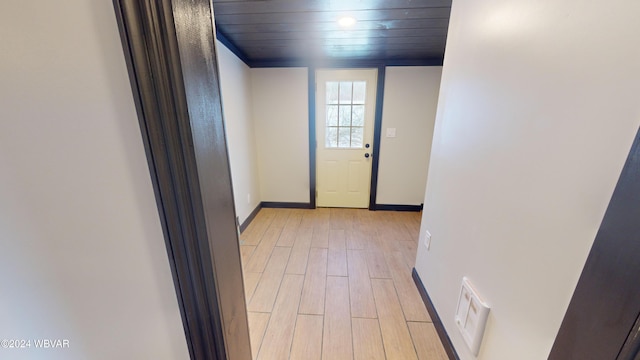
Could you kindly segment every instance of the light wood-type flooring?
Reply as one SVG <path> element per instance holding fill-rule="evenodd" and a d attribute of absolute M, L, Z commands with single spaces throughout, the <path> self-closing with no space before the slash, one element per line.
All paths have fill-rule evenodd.
<path fill-rule="evenodd" d="M 417 250 L 420 221 L 420 213 L 321 208 L 314 210 L 284 209 L 262 209 L 241 236 L 241 248 L 252 352 L 254 359 L 331 359 L 423 359 L 446 360 L 446 356 L 433 325 L 411 276 Z"/>

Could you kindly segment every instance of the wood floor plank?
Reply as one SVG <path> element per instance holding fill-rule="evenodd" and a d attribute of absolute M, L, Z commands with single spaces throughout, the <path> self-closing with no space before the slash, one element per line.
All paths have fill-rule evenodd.
<path fill-rule="evenodd" d="M 345 216 L 346 222 L 345 230 L 350 230 L 352 229 L 359 224 L 358 221 L 358 213 L 361 212 L 366 211 L 370 211 L 367 209 L 346 209 L 345 208 L 346 212 Z"/>
<path fill-rule="evenodd" d="M 394 238 L 398 241 L 409 241 L 414 240 L 412 235 L 404 224 L 408 218 L 408 212 L 390 212 L 386 218 L 387 222 L 386 225 L 388 230 L 393 234 Z"/>
<path fill-rule="evenodd" d="M 270 226 L 272 228 L 284 229 L 289 217 L 294 211 L 294 209 L 276 209 L 274 218 Z"/>
<path fill-rule="evenodd" d="M 316 214 L 313 233 L 311 247 L 322 248 L 328 248 L 328 244 L 330 225 L 330 210 L 326 208 L 318 208 Z"/>
<path fill-rule="evenodd" d="M 387 225 L 378 225 L 377 233 L 373 243 L 375 248 L 376 249 L 384 253 L 386 253 L 399 250 L 398 249 L 397 243 L 402 240 L 394 236 L 392 231 L 390 231 Z"/>
<path fill-rule="evenodd" d="M 353 359 L 352 337 L 349 298 L 349 290 L 348 279 L 344 277 L 337 277 L 327 276 L 327 290 L 325 315 L 324 320 L 323 339 L 322 358 L 330 360 L 347 359 Z"/>
<path fill-rule="evenodd" d="M 401 252 L 394 252 L 386 255 L 386 260 L 392 275 L 393 280 L 402 308 L 406 321 L 419 321 L 424 322 L 431 321 L 423 301 L 418 291 L 411 275 L 411 269 L 405 264 L 404 257 Z"/>
<path fill-rule="evenodd" d="M 252 273 L 244 272 L 244 280 L 245 296 L 246 302 L 248 305 L 254 293 L 258 283 L 263 273 Z"/>
<path fill-rule="evenodd" d="M 371 237 L 368 243 L 368 249 L 375 250 L 383 252 L 390 251 L 394 250 L 393 246 L 393 240 L 387 240 L 386 229 L 378 229 L 376 225 L 376 229 L 371 233 Z"/>
<path fill-rule="evenodd" d="M 372 286 L 378 314 L 382 337 L 386 355 L 388 359 L 417 359 L 416 353 L 413 344 L 394 286 L 393 281 L 389 279 L 372 279 Z"/>
<path fill-rule="evenodd" d="M 307 267 L 300 306 L 299 313 L 304 314 L 315 314 L 320 315 L 324 314 L 325 302 L 324 304 L 326 286 L 327 264 L 327 257 L 328 259 L 327 249 L 311 248 L 309 254 Z"/>
<path fill-rule="evenodd" d="M 448 357 L 444 349 L 436 331 L 432 323 L 416 322 L 407 322 L 419 360 L 448 360 Z"/>
<path fill-rule="evenodd" d="M 347 249 L 354 249 L 361 250 L 366 249 L 366 239 L 365 234 L 360 228 L 360 226 L 356 226 L 355 228 L 351 229 L 345 231 L 345 235 L 346 239 Z"/>
<path fill-rule="evenodd" d="M 351 229 L 353 226 L 355 218 L 355 209 L 335 208 L 330 208 L 330 229 L 339 229 L 344 230 Z"/>
<path fill-rule="evenodd" d="M 249 245 L 242 245 L 240 246 L 241 256 L 243 266 L 246 264 L 255 250 L 257 246 Z"/>
<path fill-rule="evenodd" d="M 241 236 L 251 240 L 241 245 L 245 291 L 249 320 L 253 359 L 338 359 L 342 358 L 371 359 L 416 359 L 443 360 L 447 358 L 411 277 L 411 270 L 418 244 L 415 235 L 420 231 L 421 213 L 371 212 L 367 210 L 325 208 L 314 210 L 282 209 L 262 209 Z"/>
<path fill-rule="evenodd" d="M 347 262 L 346 253 L 346 249 L 328 249 L 328 257 L 327 276 L 348 276 Z"/>
<path fill-rule="evenodd" d="M 318 248 L 328 248 L 329 230 L 328 225 L 326 226 L 323 225 L 321 226 L 314 227 L 312 238 L 311 247 Z"/>
<path fill-rule="evenodd" d="M 246 264 L 246 270 L 249 272 L 263 272 L 269 258 L 274 247 L 278 240 L 281 231 L 282 230 L 276 227 L 270 227 L 265 233 L 253 253 L 253 254 Z"/>
<path fill-rule="evenodd" d="M 303 227 L 302 224 L 298 227 L 296 234 L 294 242 L 293 247 L 299 247 L 310 248 L 311 246 L 313 230 L 313 226 L 310 227 L 306 226 Z"/>
<path fill-rule="evenodd" d="M 242 245 L 257 245 L 275 217 L 275 209 L 261 209 L 253 220 L 241 235 L 240 237 Z"/>
<path fill-rule="evenodd" d="M 286 273 L 295 274 L 305 274 L 308 260 L 308 256 L 312 238 L 313 228 L 313 223 L 303 226 L 302 225 L 297 228 L 296 234 L 292 249 L 291 257 L 287 266 Z"/>
<path fill-rule="evenodd" d="M 292 275 L 288 274 L 283 277 L 282 284 L 267 327 L 257 359 L 288 359 L 290 354 L 291 344 L 293 339 L 297 315 L 297 311 L 300 299 L 303 284 L 304 276 L 300 275 Z"/>
<path fill-rule="evenodd" d="M 248 319 L 250 338 L 251 350 L 253 359 L 256 359 L 259 351 L 268 322 L 270 317 L 270 313 L 247 312 Z"/>
<path fill-rule="evenodd" d="M 306 229 L 311 229 L 315 226 L 317 209 L 313 209 L 315 210 L 303 210 L 302 215 L 301 221 L 299 227 L 299 228 Z"/>
<path fill-rule="evenodd" d="M 305 275 L 306 270 L 310 248 L 306 247 L 295 247 L 295 245 L 292 249 L 288 264 L 285 273 L 290 274 L 298 274 Z"/>
<path fill-rule="evenodd" d="M 290 214 L 277 242 L 276 246 L 288 247 L 292 247 L 295 241 L 297 230 L 300 224 L 302 218 L 302 214 L 300 210 L 296 210 Z"/>
<path fill-rule="evenodd" d="M 321 359 L 322 349 L 323 325 L 324 319 L 322 315 L 305 315 L 299 314 L 297 320 L 296 325 L 290 358 L 292 360 L 317 360 Z"/>
<path fill-rule="evenodd" d="M 411 241 L 401 241 L 398 247 L 403 256 L 403 258 L 408 267 L 412 268 L 415 266 L 415 262 L 417 253 L 417 249 L 418 243 Z"/>
<path fill-rule="evenodd" d="M 383 252 L 379 250 L 368 250 L 366 253 L 367 262 L 369 273 L 371 278 L 391 278 L 391 274 L 388 268 Z"/>
<path fill-rule="evenodd" d="M 361 239 L 363 241 L 364 249 L 375 249 L 375 245 L 377 240 L 377 232 L 375 223 L 370 211 L 365 211 L 357 215 L 356 219 L 358 223 L 354 229 L 360 233 Z"/>
<path fill-rule="evenodd" d="M 366 252 L 363 250 L 347 250 L 347 256 L 348 268 L 351 311 L 352 317 L 365 318 L 376 318 L 377 314 L 366 260 Z"/>
<path fill-rule="evenodd" d="M 386 359 L 383 344 L 379 324 L 377 319 L 352 318 L 353 347 L 355 360 L 382 360 Z"/>
<path fill-rule="evenodd" d="M 248 309 L 249 311 L 260 312 L 271 312 L 281 283 L 290 252 L 290 248 L 282 247 L 276 247 L 273 251 L 272 255 L 258 284 L 249 304 Z"/>
<path fill-rule="evenodd" d="M 341 229 L 330 229 L 329 231 L 329 235 L 328 248 L 331 249 L 346 249 L 346 245 L 345 230 Z"/>
<path fill-rule="evenodd" d="M 413 238 L 417 240 L 419 238 L 420 228 L 421 212 L 418 212 L 409 214 L 408 218 L 404 221 L 404 225 Z"/>
<path fill-rule="evenodd" d="M 330 228 L 333 229 L 340 229 L 344 230 L 345 226 L 345 223 L 344 216 L 340 215 L 343 213 L 344 209 L 338 208 L 330 208 Z"/>

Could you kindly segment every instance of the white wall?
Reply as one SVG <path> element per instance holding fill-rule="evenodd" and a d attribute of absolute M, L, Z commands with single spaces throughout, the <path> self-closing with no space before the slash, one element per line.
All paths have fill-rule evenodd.
<path fill-rule="evenodd" d="M 234 194 L 236 215 L 240 218 L 240 223 L 244 222 L 261 201 L 256 146 L 256 142 L 252 117 L 251 85 L 250 68 L 222 44 L 217 42 L 218 59 L 224 116 Z"/>
<path fill-rule="evenodd" d="M 189 359 L 153 192 L 111 1 L 30 2 L 7 0 L 0 14 L 0 46 L 3 50 L 0 59 L 0 266 L 0 339 L 69 339 L 69 349 L 27 349 L 0 349 L 0 359 Z"/>
<path fill-rule="evenodd" d="M 384 96 L 381 140 L 377 194 L 376 203 L 383 204 L 420 205 L 424 199 L 425 189 L 439 90 L 442 67 L 387 67 L 385 77 L 385 92 Z M 396 128 L 396 137 L 386 137 L 387 128 Z"/>
<path fill-rule="evenodd" d="M 219 57 L 224 108 L 237 214 L 243 222 L 260 201 L 308 203 L 309 199 L 308 118 L 308 76 L 306 68 L 258 68 L 250 69 L 224 46 L 220 45 Z M 377 203 L 386 204 L 420 205 L 423 201 L 441 72 L 442 67 L 388 67 L 386 74 L 383 119 L 383 132 L 378 183 Z M 393 127 L 397 128 L 397 138 L 385 138 L 385 128 Z M 251 92 L 247 91 L 247 82 L 251 82 Z M 247 194 L 251 194 L 251 201 L 247 202 Z M 253 135 L 255 142 L 250 141 Z"/>
<path fill-rule="evenodd" d="M 308 68 L 253 68 L 251 74 L 253 110 L 260 182 L 260 192 L 262 201 L 291 202 L 309 203 L 309 160 L 308 109 Z"/>
<path fill-rule="evenodd" d="M 420 245 L 416 267 L 462 359 L 473 359 L 452 322 L 462 276 L 468 276 L 492 308 L 484 341 L 478 358 L 487 360 L 542 359 L 548 355 L 640 122 L 640 47 L 628 36 L 640 33 L 640 3 L 633 1 L 596 2 L 547 0 L 516 2 L 504 0 L 454 1 L 451 17 L 425 202 L 422 230 L 428 229 L 433 234 L 430 252 Z"/>

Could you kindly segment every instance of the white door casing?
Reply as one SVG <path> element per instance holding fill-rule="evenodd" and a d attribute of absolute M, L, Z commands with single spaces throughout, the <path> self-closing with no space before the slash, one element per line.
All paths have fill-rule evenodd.
<path fill-rule="evenodd" d="M 320 207 L 334 207 L 367 208 L 369 205 L 375 109 L 377 69 L 346 69 L 342 70 L 316 70 L 316 125 L 317 195 L 316 204 Z"/>

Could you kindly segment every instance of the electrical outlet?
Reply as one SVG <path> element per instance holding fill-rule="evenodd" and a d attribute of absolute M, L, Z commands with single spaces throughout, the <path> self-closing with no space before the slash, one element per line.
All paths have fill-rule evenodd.
<path fill-rule="evenodd" d="M 425 245 L 428 251 L 430 249 L 431 239 L 431 234 L 427 229 L 425 236 Z"/>
<path fill-rule="evenodd" d="M 251 196 L 249 192 L 247 195 L 247 202 L 250 206 L 251 202 Z"/>

